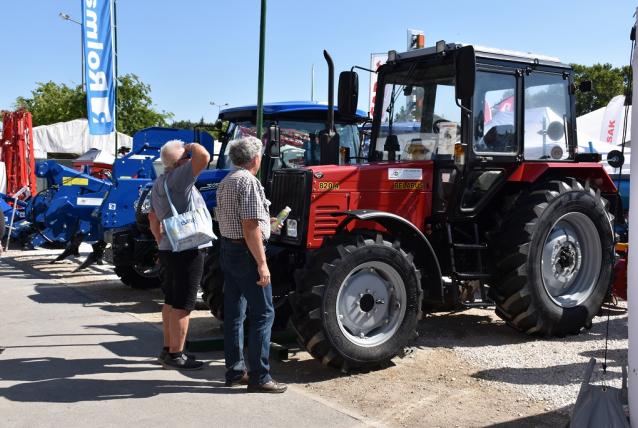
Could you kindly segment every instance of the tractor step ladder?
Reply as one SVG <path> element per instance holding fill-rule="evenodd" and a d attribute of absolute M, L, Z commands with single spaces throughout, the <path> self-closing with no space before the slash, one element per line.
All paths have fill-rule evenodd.
<path fill-rule="evenodd" d="M 448 240 L 450 253 L 450 261 L 453 279 L 461 281 L 476 280 L 486 280 L 491 278 L 491 274 L 480 271 L 472 272 L 461 272 L 457 270 L 456 253 L 458 250 L 467 251 L 475 251 L 476 257 L 476 265 L 480 269 L 483 265 L 483 261 L 482 252 L 488 249 L 488 245 L 485 243 L 481 243 L 479 238 L 478 227 L 476 223 L 472 223 L 473 229 L 473 243 L 454 243 L 453 230 L 452 224 L 446 222 Z"/>

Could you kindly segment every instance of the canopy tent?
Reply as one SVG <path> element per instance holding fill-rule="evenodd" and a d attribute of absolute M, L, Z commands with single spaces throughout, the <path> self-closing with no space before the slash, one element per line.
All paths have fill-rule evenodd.
<path fill-rule="evenodd" d="M 577 118 L 577 135 L 579 148 L 579 152 L 595 152 L 601 154 L 605 168 L 610 174 L 614 175 L 619 172 L 617 168 L 610 167 L 606 161 L 608 153 L 613 150 L 622 151 L 623 130 L 625 114 L 624 96 L 620 95 L 613 98 L 608 105 L 581 116 Z M 625 138 L 624 161 L 622 168 L 622 174 L 629 174 L 630 169 L 631 139 L 631 122 L 632 106 L 629 105 L 627 126 Z"/>
<path fill-rule="evenodd" d="M 577 118 L 577 125 L 579 146 L 585 145 L 590 141 L 594 142 L 600 141 L 618 145 L 622 144 L 622 133 L 625 114 L 624 101 L 624 96 L 620 95 L 612 99 L 608 105 L 581 116 Z M 626 135 L 626 141 L 630 146 L 631 136 L 631 121 L 632 107 L 629 105 Z"/>
<path fill-rule="evenodd" d="M 113 156 L 115 155 L 115 134 L 105 135 L 90 135 L 88 132 L 88 124 L 86 119 L 77 119 L 71 121 L 35 127 L 33 129 L 33 136 L 35 156 L 36 159 L 47 159 L 47 153 L 60 153 L 82 155 L 90 149 L 95 148 L 100 150 Z M 118 147 L 132 147 L 132 137 L 118 132 Z"/>

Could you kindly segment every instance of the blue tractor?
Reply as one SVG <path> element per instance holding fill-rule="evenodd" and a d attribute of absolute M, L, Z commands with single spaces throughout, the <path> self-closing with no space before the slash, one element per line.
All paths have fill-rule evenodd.
<path fill-rule="evenodd" d="M 268 193 L 273 171 L 283 168 L 298 168 L 321 163 L 319 135 L 325 128 L 328 105 L 313 102 L 278 102 L 264 105 L 264 126 L 268 131 L 266 136 L 267 146 L 276 139 L 281 156 L 263 156 L 261 179 Z M 150 182 L 141 193 L 137 205 L 137 225 L 135 229 L 113 229 L 111 235 L 107 235 L 107 242 L 111 243 L 111 260 L 122 280 L 132 285 L 142 283 L 146 285 L 159 284 L 159 269 L 156 265 L 157 248 L 149 228 L 147 216 L 150 209 Z M 195 185 L 201 192 L 214 219 L 217 186 L 229 171 L 232 166 L 228 158 L 228 142 L 249 135 L 256 135 L 256 105 L 225 109 L 219 113 L 220 121 L 228 121 L 228 127 L 220 139 L 221 147 L 218 155 L 212 157 L 217 169 L 202 171 Z M 202 281 L 203 299 L 217 318 L 222 318 L 222 286 L 223 280 L 218 259 L 218 248 L 216 244 L 207 251 L 204 274 Z M 340 115 L 338 109 L 334 111 L 336 130 L 340 137 L 341 146 L 351 154 L 352 162 L 356 161 L 355 154 L 361 153 L 358 126 L 368 118 L 363 111 L 357 111 L 357 115 L 347 117 Z M 213 229 L 218 232 L 216 222 Z"/>

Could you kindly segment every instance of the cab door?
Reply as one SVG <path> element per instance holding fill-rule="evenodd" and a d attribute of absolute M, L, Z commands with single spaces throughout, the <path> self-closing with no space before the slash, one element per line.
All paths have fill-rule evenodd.
<path fill-rule="evenodd" d="M 469 131 L 464 136 L 467 141 L 464 166 L 459 168 L 462 172 L 457 193 L 455 215 L 452 217 L 473 217 L 481 210 L 506 182 L 508 176 L 521 160 L 521 103 L 520 97 L 522 82 L 519 71 L 515 69 L 491 68 L 484 68 L 477 70 L 472 110 L 473 115 L 466 115 L 464 125 Z"/>

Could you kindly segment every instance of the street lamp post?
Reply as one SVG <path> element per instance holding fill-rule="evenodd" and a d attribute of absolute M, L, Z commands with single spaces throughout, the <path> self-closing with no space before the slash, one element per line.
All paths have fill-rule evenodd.
<path fill-rule="evenodd" d="M 83 91 L 85 90 L 84 57 L 84 46 L 83 27 L 82 23 L 74 19 L 67 13 L 60 12 L 59 17 L 64 20 L 80 25 L 81 43 L 81 87 Z"/>
<path fill-rule="evenodd" d="M 213 106 L 217 106 L 218 110 L 218 116 L 216 117 L 219 117 L 219 115 L 221 108 L 222 108 L 229 105 L 229 103 L 217 103 L 213 101 L 210 101 L 210 105 Z"/>

